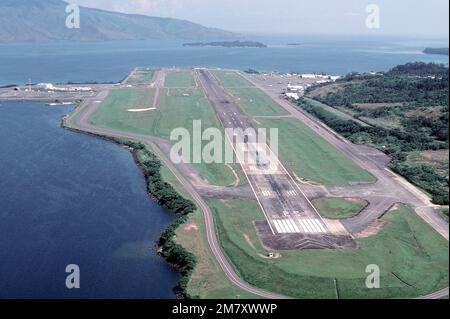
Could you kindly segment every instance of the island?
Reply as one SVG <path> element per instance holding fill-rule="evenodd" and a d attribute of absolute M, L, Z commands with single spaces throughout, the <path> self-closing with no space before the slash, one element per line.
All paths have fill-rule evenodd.
<path fill-rule="evenodd" d="M 449 48 L 427 48 L 422 52 L 426 54 L 441 55 L 449 55 Z"/>
<path fill-rule="evenodd" d="M 267 48 L 267 45 L 264 44 L 260 42 L 252 41 L 223 41 L 221 42 L 204 42 L 188 43 L 184 43 L 183 46 L 202 47 L 206 46 L 221 47 L 238 47 L 242 48 L 242 47 L 263 48 Z"/>

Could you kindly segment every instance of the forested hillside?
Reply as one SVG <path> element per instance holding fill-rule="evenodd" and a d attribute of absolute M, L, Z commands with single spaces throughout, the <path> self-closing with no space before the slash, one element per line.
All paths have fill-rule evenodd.
<path fill-rule="evenodd" d="M 355 121 L 339 119 L 332 113 L 316 106 L 304 99 L 299 102 L 299 106 L 319 118 L 332 128 L 353 142 L 372 145 L 392 156 L 391 168 L 399 173 L 432 195 L 435 203 L 448 205 L 448 186 L 449 100 L 449 69 L 441 64 L 411 63 L 405 65 L 400 65 L 385 73 L 370 74 L 351 74 L 335 83 L 312 87 L 307 90 L 306 96 L 326 104 L 368 124 L 364 127 Z"/>

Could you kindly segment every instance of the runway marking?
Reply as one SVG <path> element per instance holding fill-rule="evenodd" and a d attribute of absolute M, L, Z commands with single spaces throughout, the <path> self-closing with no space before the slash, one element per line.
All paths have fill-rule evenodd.
<path fill-rule="evenodd" d="M 264 190 L 263 192 L 262 190 L 262 194 L 266 197 L 270 197 L 272 195 L 271 191 Z"/>
<path fill-rule="evenodd" d="M 293 230 L 289 223 L 285 220 L 281 220 L 280 222 L 282 223 L 286 230 L 287 228 L 288 232 L 292 233 L 293 231 Z"/>
<path fill-rule="evenodd" d="M 311 233 L 311 231 L 309 227 L 310 226 L 307 226 L 303 220 L 299 219 L 299 221 L 305 233 Z"/>
<path fill-rule="evenodd" d="M 293 220 L 289 220 L 289 221 L 294 229 L 296 233 L 300 233 L 300 230 Z"/>
<path fill-rule="evenodd" d="M 310 219 L 306 219 L 305 221 L 310 227 L 313 231 L 313 233 L 317 233 L 321 231 L 320 230 Z"/>
<path fill-rule="evenodd" d="M 277 231 L 277 233 L 285 234 L 292 233 L 300 233 L 302 232 L 292 219 L 280 219 L 276 220 L 276 218 L 273 222 Z"/>
<path fill-rule="evenodd" d="M 298 219 L 298 220 L 301 225 L 303 229 L 306 233 L 326 233 L 326 229 L 324 227 L 318 219 Z"/>
<path fill-rule="evenodd" d="M 274 223 L 277 231 L 279 233 L 286 233 L 286 229 L 284 227 L 280 222 L 279 220 L 273 220 Z"/>
<path fill-rule="evenodd" d="M 324 233 L 327 232 L 322 223 L 317 219 L 315 219 L 311 220 L 311 221 L 316 224 L 320 231 L 320 232 Z"/>
<path fill-rule="evenodd" d="M 297 193 L 295 191 L 291 190 L 292 191 L 288 191 L 286 192 L 287 196 L 297 196 Z"/>
<path fill-rule="evenodd" d="M 293 234 L 294 233 L 298 233 L 295 228 L 296 228 L 294 223 L 290 220 L 285 220 L 285 222 L 289 227 Z"/>

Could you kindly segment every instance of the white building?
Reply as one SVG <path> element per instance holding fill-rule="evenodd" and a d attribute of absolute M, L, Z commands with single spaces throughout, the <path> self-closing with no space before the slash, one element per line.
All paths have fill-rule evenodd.
<path fill-rule="evenodd" d="M 288 90 L 293 92 L 302 91 L 304 90 L 304 87 L 300 85 L 294 85 L 288 84 Z"/>
<path fill-rule="evenodd" d="M 299 100 L 300 98 L 298 94 L 299 93 L 286 93 L 286 96 L 289 98 L 291 98 L 295 100 Z"/>

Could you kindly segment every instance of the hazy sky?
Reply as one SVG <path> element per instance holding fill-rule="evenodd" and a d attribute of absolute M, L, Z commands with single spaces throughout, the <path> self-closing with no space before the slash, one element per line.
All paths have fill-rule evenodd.
<path fill-rule="evenodd" d="M 432 35 L 448 37 L 449 13 L 449 0 L 444 0 L 67 0 L 71 2 L 86 6 L 94 7 L 123 12 L 185 19 L 205 25 L 240 32 L 276 33 L 336 33 L 355 34 L 412 35 Z M 367 17 L 366 8 L 367 4 L 377 4 L 380 9 L 380 29 L 368 29 L 365 22 Z"/>

